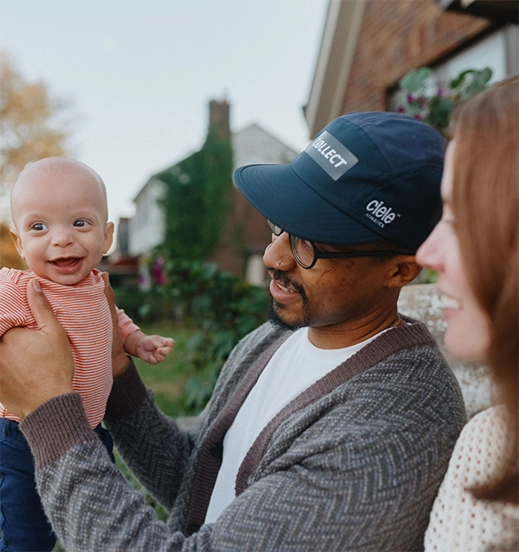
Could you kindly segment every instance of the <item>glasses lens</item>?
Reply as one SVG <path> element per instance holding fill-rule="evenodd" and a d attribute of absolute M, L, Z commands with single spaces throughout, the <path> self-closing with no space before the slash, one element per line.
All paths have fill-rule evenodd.
<path fill-rule="evenodd" d="M 292 252 L 297 262 L 304 268 L 308 268 L 312 266 L 314 262 L 315 251 L 311 241 L 297 237 L 297 236 L 290 235 L 290 240 Z"/>
<path fill-rule="evenodd" d="M 269 220 L 267 220 L 269 226 L 271 231 L 275 236 L 279 236 L 283 233 L 283 229 L 273 223 Z"/>

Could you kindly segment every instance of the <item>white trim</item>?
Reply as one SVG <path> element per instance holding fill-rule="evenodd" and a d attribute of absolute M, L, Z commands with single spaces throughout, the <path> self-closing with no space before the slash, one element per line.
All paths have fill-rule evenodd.
<path fill-rule="evenodd" d="M 309 98 L 305 111 L 305 116 L 312 137 L 329 122 L 340 115 L 344 96 L 353 60 L 365 7 L 367 0 L 330 0 L 321 44 Z"/>

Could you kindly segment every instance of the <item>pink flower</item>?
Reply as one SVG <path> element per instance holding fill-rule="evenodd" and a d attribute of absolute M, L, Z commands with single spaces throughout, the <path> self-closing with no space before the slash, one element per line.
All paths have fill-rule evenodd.
<path fill-rule="evenodd" d="M 159 285 L 163 285 L 167 283 L 167 278 L 164 272 L 164 258 L 160 257 L 156 259 L 156 260 L 152 268 L 151 274 L 155 283 Z"/>

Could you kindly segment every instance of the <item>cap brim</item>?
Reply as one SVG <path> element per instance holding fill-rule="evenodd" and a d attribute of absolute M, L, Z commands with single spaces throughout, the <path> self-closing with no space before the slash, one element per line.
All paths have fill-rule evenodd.
<path fill-rule="evenodd" d="M 242 166 L 234 171 L 234 181 L 246 198 L 263 216 L 289 233 L 318 243 L 345 244 L 353 245 L 380 241 L 381 237 L 369 230 L 325 200 L 305 183 L 294 171 L 290 165 L 264 164 Z"/>

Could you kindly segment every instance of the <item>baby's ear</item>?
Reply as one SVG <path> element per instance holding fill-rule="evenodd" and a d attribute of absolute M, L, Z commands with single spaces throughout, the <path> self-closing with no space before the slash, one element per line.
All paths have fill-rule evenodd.
<path fill-rule="evenodd" d="M 10 229 L 10 233 L 20 257 L 25 260 L 25 256 L 22 241 L 16 229 L 14 227 Z"/>
<path fill-rule="evenodd" d="M 113 241 L 114 229 L 114 223 L 112 222 L 107 222 L 105 228 L 104 237 L 104 241 L 103 254 L 106 254 L 112 245 Z"/>

